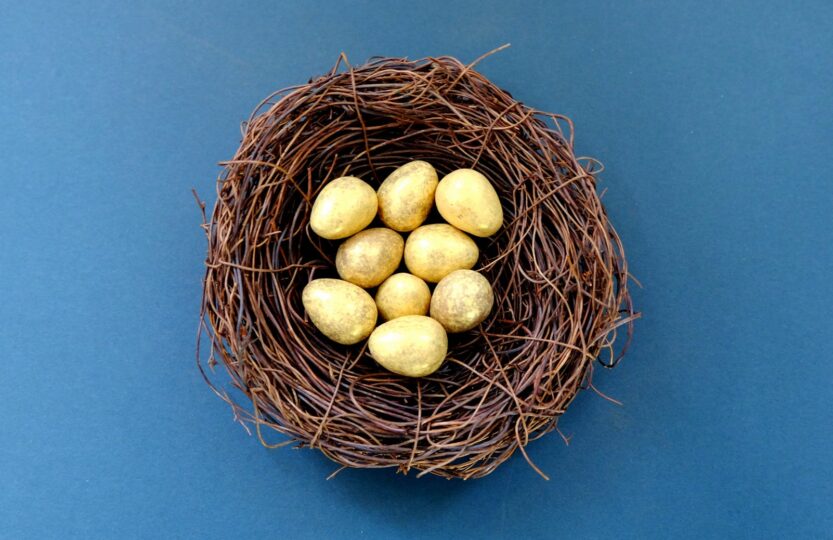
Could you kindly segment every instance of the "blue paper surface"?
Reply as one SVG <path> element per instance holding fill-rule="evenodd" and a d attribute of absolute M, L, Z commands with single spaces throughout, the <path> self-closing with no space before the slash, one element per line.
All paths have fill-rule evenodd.
<path fill-rule="evenodd" d="M 84 3 L 5 3 L 0 12 L 0 538 L 833 538 L 833 280 L 833 146 L 833 4 L 826 2 L 275 2 Z M 529 446 L 530 457 L 553 478 L 543 482 L 519 455 L 482 481 L 458 482 L 351 469 L 326 482 L 335 466 L 316 452 L 264 449 L 235 422 L 228 407 L 208 390 L 194 365 L 194 348 L 205 245 L 191 188 L 212 202 L 219 161 L 232 156 L 239 140 L 239 124 L 266 94 L 328 70 L 343 50 L 354 63 L 373 55 L 455 55 L 466 62 L 508 41 L 513 47 L 483 62 L 478 69 L 527 104 L 570 116 L 576 124 L 576 150 L 604 161 L 604 201 L 625 244 L 632 271 L 645 287 L 635 290 L 636 305 L 643 313 L 631 352 L 617 370 L 597 373 L 596 386 L 625 404 L 620 408 L 588 392 L 579 397 L 560 423 L 572 444 L 552 435 Z"/>

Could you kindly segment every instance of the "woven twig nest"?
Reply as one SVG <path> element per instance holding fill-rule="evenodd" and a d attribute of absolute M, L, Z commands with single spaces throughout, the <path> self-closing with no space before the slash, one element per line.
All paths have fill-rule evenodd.
<path fill-rule="evenodd" d="M 613 367 L 620 356 L 614 349 L 617 327 L 627 325 L 628 338 L 635 315 L 627 289 L 628 274 L 621 244 L 597 195 L 593 160 L 576 158 L 573 151 L 572 126 L 568 118 L 531 109 L 454 57 L 421 59 L 379 58 L 351 69 L 343 55 L 328 74 L 273 94 L 258 107 L 244 127 L 242 143 L 233 159 L 224 163 L 216 204 L 205 225 L 208 241 L 201 328 L 212 344 L 208 365 L 223 364 L 234 388 L 212 385 L 245 424 L 253 424 L 262 442 L 268 445 L 268 430 L 280 432 L 301 446 L 316 448 L 344 467 L 413 469 L 446 477 L 476 478 L 487 475 L 519 449 L 525 455 L 525 445 L 551 430 L 579 390 L 588 386 L 594 362 Z M 317 237 L 308 226 L 313 199 L 328 181 L 347 174 L 360 177 L 376 188 L 390 171 L 412 159 L 427 160 L 442 175 L 458 168 L 474 168 L 490 178 L 504 206 L 504 226 L 493 238 L 477 240 L 482 254 L 475 269 L 487 277 L 495 290 L 495 308 L 478 329 L 450 336 L 448 359 L 440 370 L 427 378 L 409 379 L 384 370 L 368 355 L 365 345 L 343 346 L 326 339 L 308 320 L 301 303 L 301 290 L 314 277 L 335 277 L 334 260 L 337 244 Z"/>

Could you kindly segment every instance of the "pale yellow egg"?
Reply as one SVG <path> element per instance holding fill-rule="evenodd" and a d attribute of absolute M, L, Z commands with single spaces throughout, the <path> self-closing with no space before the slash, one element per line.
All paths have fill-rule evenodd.
<path fill-rule="evenodd" d="M 358 178 L 348 176 L 335 179 L 328 183 L 320 192 L 314 202 L 310 217 L 310 226 L 314 232 L 323 238 L 332 240 L 346 238 L 360 231 L 369 225 L 377 214 L 378 202 L 376 193 L 371 186 Z"/>
<path fill-rule="evenodd" d="M 389 227 L 397 231 L 404 232 L 413 230 L 423 223 L 428 215 L 433 205 L 435 191 L 438 184 L 438 176 L 433 166 L 423 161 L 412 161 L 394 170 L 383 182 L 377 192 L 379 203 L 379 217 Z"/>
<path fill-rule="evenodd" d="M 449 274 L 439 282 L 435 288 L 430 305 L 430 316 L 440 322 L 445 329 L 451 333 L 463 332 L 476 327 L 486 318 L 492 309 L 494 298 L 492 288 L 487 279 L 476 271 L 468 270 L 457 270 Z"/>
<path fill-rule="evenodd" d="M 479 254 L 478 248 L 474 240 L 461 231 L 447 224 L 431 224 L 421 226 L 411 233 L 406 240 L 404 252 L 405 264 L 411 273 L 429 282 L 437 282 L 454 270 L 471 268 L 476 264 Z"/>
<path fill-rule="evenodd" d="M 349 238 L 338 247 L 336 258 L 336 268 L 340 278 L 365 288 L 374 287 L 378 285 L 391 275 L 398 267 L 402 258 L 404 243 L 402 236 L 396 232 L 386 228 L 373 228 L 364 230 Z"/>
<path fill-rule="evenodd" d="M 371 356 L 381 365 L 392 372 L 411 377 L 424 377 L 436 371 L 442 364 L 447 354 L 448 342 L 447 334 L 441 325 L 433 319 L 425 316 L 413 315 L 396 318 L 383 324 L 375 329 L 368 340 L 368 346 Z"/>
<path fill-rule="evenodd" d="M 492 235 L 500 229 L 503 221 L 503 213 L 499 198 L 494 188 L 484 175 L 472 169 L 458 169 L 445 176 L 439 183 L 436 189 L 435 196 L 438 211 L 447 222 L 461 230 L 479 237 L 487 237 Z"/>
<path fill-rule="evenodd" d="M 431 297 L 429 286 L 422 279 L 409 273 L 396 273 L 387 278 L 378 288 L 375 299 L 380 316 L 386 320 L 391 320 L 399 317 L 411 315 L 427 315 Z"/>
<path fill-rule="evenodd" d="M 325 336 L 338 343 L 346 345 L 355 344 L 369 336 L 373 330 L 377 319 L 377 309 L 373 298 L 363 289 L 353 284 L 337 279 L 322 278 L 311 281 L 302 291 L 302 303 L 311 321 Z"/>

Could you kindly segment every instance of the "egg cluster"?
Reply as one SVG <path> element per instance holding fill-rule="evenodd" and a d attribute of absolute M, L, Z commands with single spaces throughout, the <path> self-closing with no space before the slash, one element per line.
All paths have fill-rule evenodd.
<path fill-rule="evenodd" d="M 439 181 L 434 167 L 423 161 L 412 161 L 392 172 L 376 191 L 361 179 L 347 176 L 330 181 L 318 194 L 311 211 L 310 226 L 317 235 L 330 240 L 346 239 L 338 248 L 335 261 L 339 279 L 314 279 L 303 289 L 302 302 L 311 322 L 328 338 L 345 345 L 355 344 L 367 338 L 370 354 L 380 365 L 395 373 L 415 377 L 425 376 L 438 370 L 446 356 L 448 345 L 447 333 L 462 332 L 473 329 L 487 317 L 493 306 L 493 291 L 487 279 L 472 269 L 479 258 L 478 246 L 470 236 L 487 237 L 497 233 L 503 222 L 502 208 L 496 192 L 486 177 L 473 169 L 457 169 Z M 435 204 L 445 223 L 424 224 Z M 386 227 L 367 228 L 377 216 Z M 388 322 L 375 327 L 379 315 Z M 403 260 L 408 272 L 397 272 Z M 365 289 L 376 288 L 375 300 Z M 428 283 L 436 284 L 432 293 Z M 406 241 L 400 233 L 408 233 Z"/>

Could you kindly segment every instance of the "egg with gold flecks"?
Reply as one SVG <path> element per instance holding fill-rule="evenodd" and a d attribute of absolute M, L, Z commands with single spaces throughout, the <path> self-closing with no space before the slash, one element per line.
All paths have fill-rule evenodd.
<path fill-rule="evenodd" d="M 401 262 L 403 251 L 404 241 L 399 233 L 386 228 L 371 228 L 360 232 L 343 242 L 336 252 L 336 268 L 340 278 L 365 288 L 375 287 L 381 283 L 395 271 Z"/>
<path fill-rule="evenodd" d="M 435 198 L 438 211 L 447 222 L 461 230 L 479 237 L 487 237 L 496 233 L 501 227 L 503 220 L 503 211 L 498 195 L 486 176 L 472 169 L 458 169 L 445 176 L 439 183 L 436 189 Z"/>
<path fill-rule="evenodd" d="M 400 317 L 381 325 L 373 331 L 368 341 L 368 346 L 371 356 L 381 365 L 392 372 L 411 377 L 423 377 L 429 375 L 439 369 L 447 355 L 448 340 L 445 330 L 436 320 L 425 316 L 414 315 Z"/>
<path fill-rule="evenodd" d="M 438 176 L 433 166 L 424 161 L 412 161 L 394 170 L 383 182 L 377 192 L 379 203 L 379 218 L 390 228 L 401 232 L 412 231 L 424 222 L 433 206 L 435 193 L 438 182 Z"/>
<path fill-rule="evenodd" d="M 494 300 L 493 290 L 487 279 L 476 271 L 468 270 L 458 270 L 449 274 L 438 283 L 433 293 L 430 308 L 430 316 L 438 321 L 450 333 L 462 332 L 473 329 L 486 319 L 492 308 Z"/>
<path fill-rule="evenodd" d="M 429 282 L 435 283 L 454 270 L 472 268 L 478 260 L 479 250 L 474 240 L 463 232 L 447 224 L 429 224 L 420 227 L 411 233 L 406 240 L 404 252 L 405 264 L 411 273 Z"/>
<path fill-rule="evenodd" d="M 368 184 L 358 178 L 348 176 L 335 179 L 328 183 L 320 192 L 316 198 L 311 211 L 310 220 L 310 226 L 317 235 L 323 238 L 333 240 L 349 237 L 365 228 L 372 222 L 376 215 L 378 207 L 378 200 L 375 190 Z"/>
<path fill-rule="evenodd" d="M 411 274 L 402 272 L 394 274 L 384 281 L 378 288 L 375 299 L 380 316 L 385 320 L 389 320 L 408 315 L 427 315 L 430 303 L 431 293 L 425 281 L 418 277 Z"/>
<path fill-rule="evenodd" d="M 314 326 L 330 339 L 340 344 L 351 345 L 359 342 L 368 337 L 373 330 L 377 319 L 377 309 L 373 298 L 363 289 L 353 284 L 337 279 L 322 278 L 311 281 L 302 291 L 302 302 L 305 310 Z"/>

